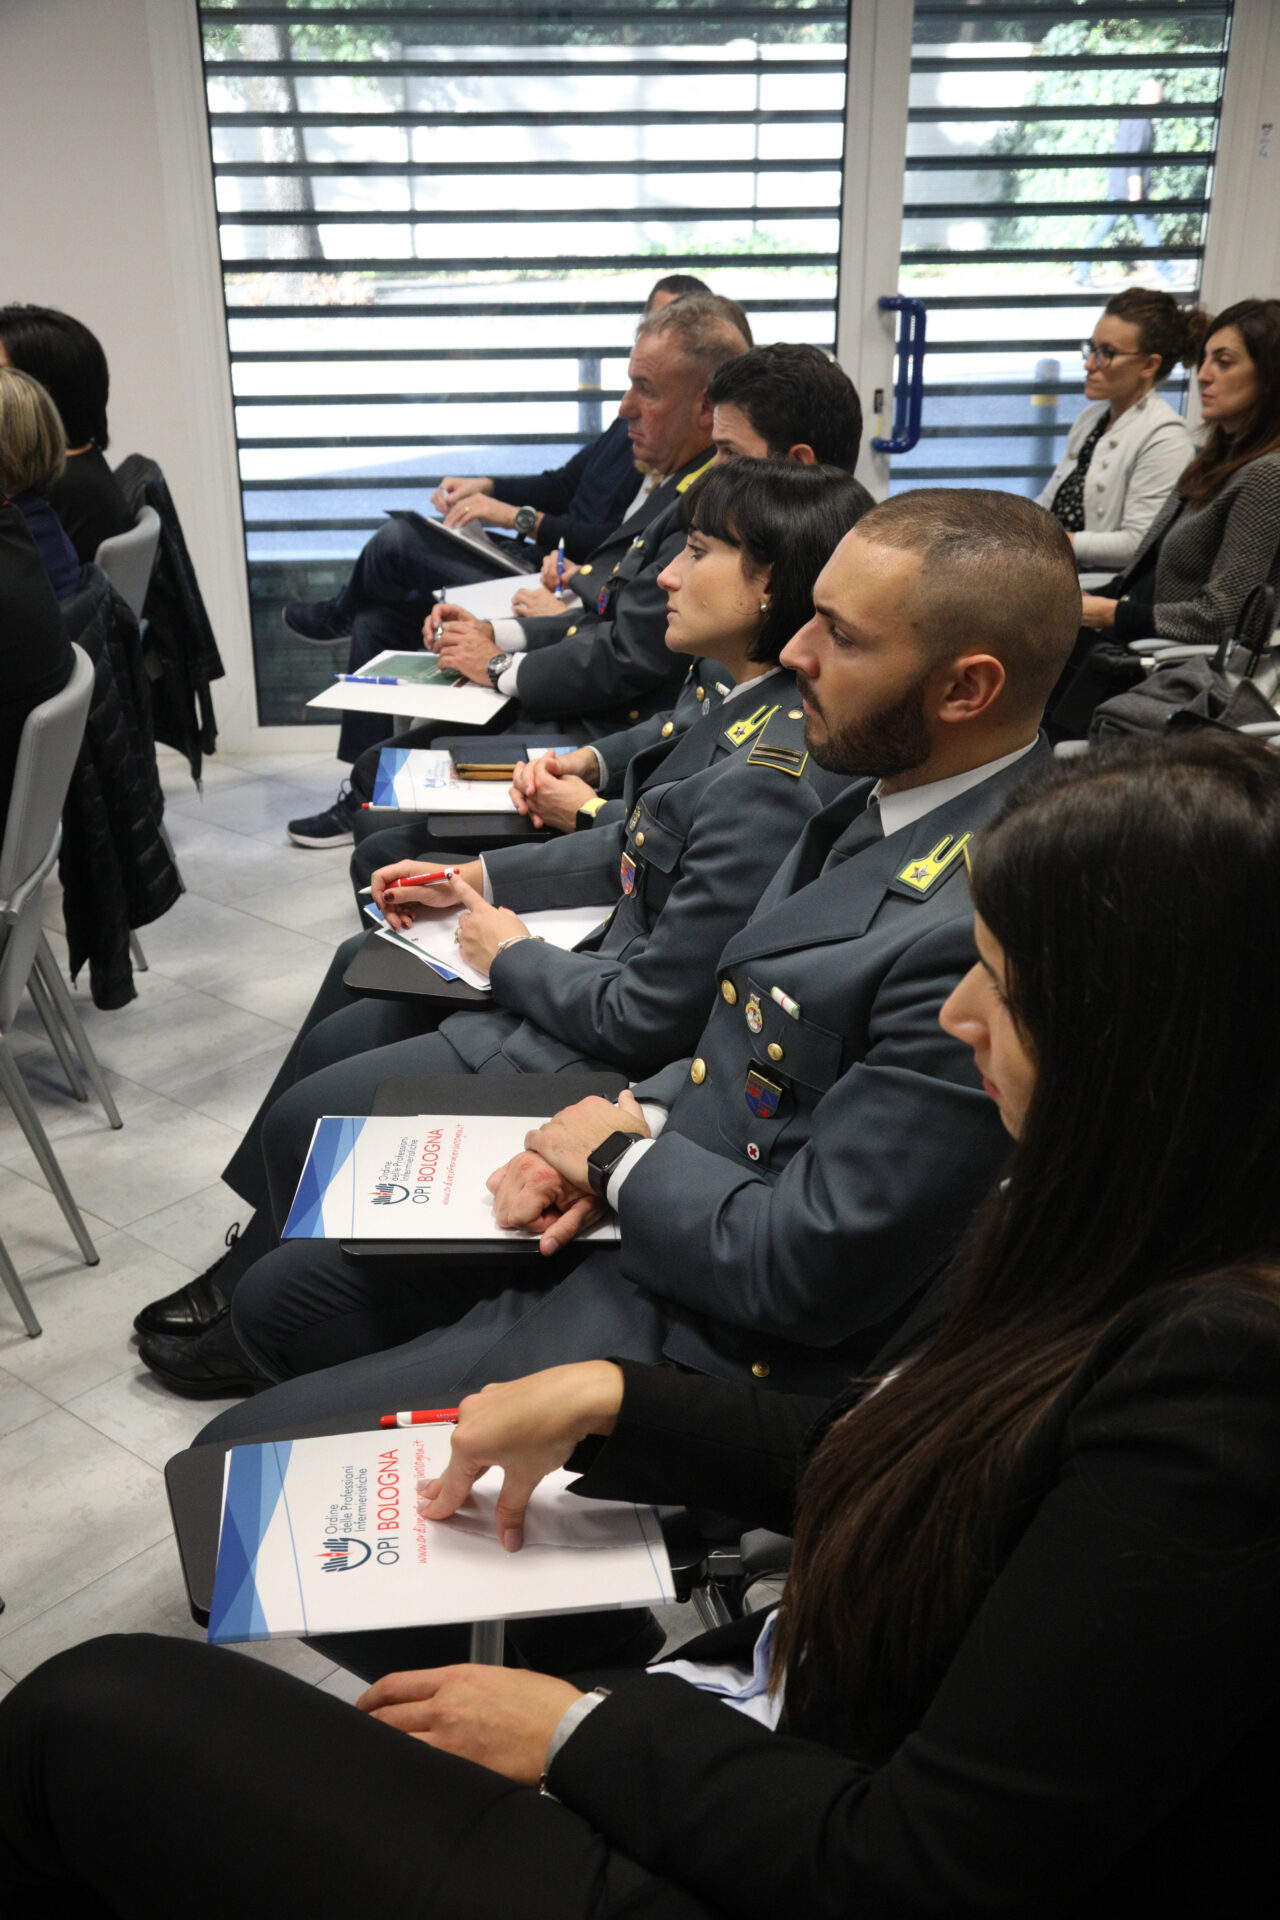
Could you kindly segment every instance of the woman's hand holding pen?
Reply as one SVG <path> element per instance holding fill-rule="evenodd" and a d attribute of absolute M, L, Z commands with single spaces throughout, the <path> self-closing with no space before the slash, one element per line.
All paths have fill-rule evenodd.
<path fill-rule="evenodd" d="M 450 877 L 421 887 L 392 886 L 393 882 L 406 880 L 416 875 L 441 874 L 439 863 L 405 860 L 376 870 L 371 879 L 371 892 L 374 905 L 378 907 L 393 930 L 401 931 L 410 926 L 422 911 L 452 907 L 465 897 L 463 889 L 474 893 L 483 887 L 482 863 L 478 859 L 450 872 Z"/>
<path fill-rule="evenodd" d="M 419 1512 L 432 1521 L 448 1520 L 465 1503 L 476 1480 L 493 1466 L 502 1469 L 503 1484 L 497 1505 L 497 1527 L 503 1547 L 512 1553 L 522 1546 L 525 1513 L 530 1497 L 542 1478 L 563 1466 L 579 1443 L 590 1436 L 606 1436 L 612 1432 L 624 1397 L 622 1369 L 608 1360 L 557 1366 L 513 1381 L 494 1383 L 460 1401 L 448 1466 L 440 1477 L 419 1483 Z"/>
<path fill-rule="evenodd" d="M 570 1683 L 554 1677 L 506 1667 L 463 1665 L 384 1676 L 355 1702 L 359 1709 L 427 1744 L 492 1770 L 521 1785 L 538 1785 L 552 1737 L 563 1714 L 582 1694 Z"/>
<path fill-rule="evenodd" d="M 566 557 L 563 562 L 563 573 L 561 577 L 558 555 L 556 551 L 552 551 L 544 559 L 541 571 L 542 586 L 554 595 L 562 579 L 566 585 L 579 570 L 579 564 Z"/>

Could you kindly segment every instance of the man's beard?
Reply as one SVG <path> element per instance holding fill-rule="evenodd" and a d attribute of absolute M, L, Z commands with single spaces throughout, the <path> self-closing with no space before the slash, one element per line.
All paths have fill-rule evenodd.
<path fill-rule="evenodd" d="M 916 769 L 928 759 L 932 745 L 924 716 L 924 681 L 916 681 L 896 702 L 873 713 L 855 718 L 839 729 L 833 727 L 815 700 L 811 687 L 802 675 L 796 676 L 802 696 L 818 711 L 828 729 L 826 737 L 817 743 L 810 738 L 810 726 L 806 726 L 806 743 L 815 762 L 826 770 L 847 777 L 889 778 Z"/>

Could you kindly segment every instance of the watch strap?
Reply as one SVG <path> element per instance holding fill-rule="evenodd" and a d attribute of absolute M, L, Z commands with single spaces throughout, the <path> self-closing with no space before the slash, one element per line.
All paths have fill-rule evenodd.
<path fill-rule="evenodd" d="M 601 1198 L 605 1197 L 609 1180 L 617 1164 L 637 1139 L 643 1137 L 631 1132 L 619 1130 L 609 1135 L 588 1155 L 587 1162 L 588 1183 L 592 1193 Z"/>

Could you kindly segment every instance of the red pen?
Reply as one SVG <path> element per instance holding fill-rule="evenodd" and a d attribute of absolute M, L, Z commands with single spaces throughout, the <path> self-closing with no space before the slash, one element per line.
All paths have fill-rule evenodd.
<path fill-rule="evenodd" d="M 457 1421 L 459 1409 L 455 1408 L 444 1409 L 405 1411 L 380 1416 L 380 1428 L 404 1428 L 419 1424 L 439 1424 Z"/>
<path fill-rule="evenodd" d="M 422 887 L 456 877 L 462 869 L 455 867 L 450 867 L 423 874 L 402 876 L 387 883 L 384 891 L 388 892 L 404 888 Z"/>

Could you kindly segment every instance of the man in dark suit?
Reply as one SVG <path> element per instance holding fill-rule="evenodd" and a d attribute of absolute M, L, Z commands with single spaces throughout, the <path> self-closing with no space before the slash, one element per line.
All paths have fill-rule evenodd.
<path fill-rule="evenodd" d="M 543 1253 L 554 1254 L 606 1205 L 616 1210 L 622 1238 L 549 1288 L 507 1287 L 479 1260 L 465 1284 L 490 1291 L 453 1324 L 417 1333 L 440 1303 L 428 1254 L 412 1286 L 395 1287 L 348 1267 L 341 1299 L 327 1292 L 319 1319 L 303 1243 L 290 1243 L 256 1264 L 238 1288 L 234 1312 L 240 1339 L 286 1382 L 248 1409 L 232 1409 L 205 1431 L 220 1438 L 375 1404 L 418 1406 L 560 1361 L 607 1354 L 679 1363 L 793 1390 L 830 1391 L 881 1348 L 936 1274 L 1003 1161 L 1004 1135 L 965 1050 L 938 1027 L 939 1007 L 974 960 L 966 861 L 970 840 L 1047 750 L 1037 734 L 1039 714 L 1075 638 L 1079 593 L 1068 541 L 1043 511 L 1007 494 L 922 489 L 874 509 L 841 544 L 817 583 L 814 617 L 782 655 L 799 679 L 810 752 L 853 784 L 809 824 L 748 923 L 721 955 L 720 994 L 694 1055 L 612 1104 L 590 1100 L 557 1116 L 497 1178 L 498 1220 L 541 1232 Z"/>
<path fill-rule="evenodd" d="M 633 478 L 621 520 L 569 577 L 582 606 L 575 617 L 546 589 L 531 597 L 559 618 L 528 623 L 531 636 L 525 642 L 526 622 L 504 622 L 512 648 L 518 639 L 532 647 L 581 629 L 584 643 L 630 579 L 642 570 L 654 550 L 645 546 L 646 533 L 710 457 L 711 410 L 705 399 L 706 379 L 718 364 L 742 352 L 751 344 L 737 303 L 698 293 L 667 304 L 642 317 L 630 363 L 629 385 L 619 409 L 631 443 L 628 458 L 647 469 Z M 458 607 L 451 607 L 454 651 L 467 646 L 466 659 L 443 658 L 441 662 L 505 693 L 514 692 L 516 672 L 509 654 L 503 657 L 506 675 L 490 670 L 499 653 L 492 623 L 475 620 Z M 442 577 L 432 554 L 430 578 L 415 561 L 398 567 L 395 577 L 419 581 L 411 602 L 394 608 L 395 632 L 382 629 L 378 647 L 416 644 L 431 602 L 429 589 L 474 578 L 479 570 L 463 560 L 452 580 Z M 290 837 L 301 846 L 328 846 L 350 841 L 353 800 L 341 800 L 333 820 L 319 816 L 289 823 Z M 424 745 L 439 732 L 460 730 L 436 720 L 397 737 L 397 745 Z M 339 756 L 351 759 L 377 741 L 367 728 L 358 743 L 348 729 Z M 410 538 L 403 521 L 392 521 L 390 531 L 373 539 L 389 545 Z M 352 582 L 362 584 L 371 567 L 366 548 Z M 627 615 L 624 619 L 623 652 L 635 650 Z M 614 706 L 626 695 L 614 688 Z M 433 631 L 441 609 L 431 613 Z"/>

